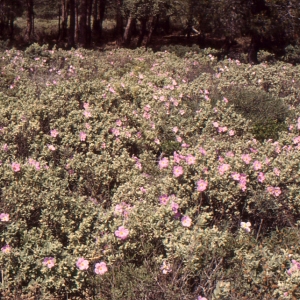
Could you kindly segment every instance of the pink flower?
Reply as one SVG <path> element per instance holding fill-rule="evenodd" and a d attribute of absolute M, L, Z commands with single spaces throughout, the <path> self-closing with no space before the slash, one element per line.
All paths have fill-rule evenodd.
<path fill-rule="evenodd" d="M 110 86 L 109 91 L 114 94 L 117 92 L 111 87 Z"/>
<path fill-rule="evenodd" d="M 58 133 L 59 134 L 57 130 L 55 129 L 51 130 L 50 133 L 51 137 L 55 137 L 53 138 L 57 137 Z"/>
<path fill-rule="evenodd" d="M 207 181 L 201 179 L 197 181 L 197 191 L 201 192 L 206 190 L 208 183 Z"/>
<path fill-rule="evenodd" d="M 218 122 L 213 122 L 213 126 L 216 128 L 220 127 L 219 126 Z"/>
<path fill-rule="evenodd" d="M 263 183 L 265 179 L 264 173 L 263 172 L 259 172 L 258 177 L 258 181 L 262 183 Z"/>
<path fill-rule="evenodd" d="M 278 187 L 276 187 L 268 186 L 267 189 L 268 192 L 272 195 L 276 197 L 278 197 L 281 193 L 281 189 Z"/>
<path fill-rule="evenodd" d="M 3 213 L 1 213 L 0 216 L 0 220 L 1 222 L 5 222 L 9 221 L 9 214 Z"/>
<path fill-rule="evenodd" d="M 8 151 L 8 146 L 9 145 L 5 144 L 2 146 L 2 150 L 6 152 Z"/>
<path fill-rule="evenodd" d="M 182 148 L 189 148 L 191 146 L 189 144 L 183 143 L 181 145 Z"/>
<path fill-rule="evenodd" d="M 235 181 L 239 181 L 240 179 L 240 174 L 236 172 L 233 172 L 231 175 L 231 176 Z"/>
<path fill-rule="evenodd" d="M 105 274 L 108 270 L 107 266 L 105 262 L 99 262 L 101 263 L 97 263 L 96 262 L 94 271 L 97 275 L 101 275 Z"/>
<path fill-rule="evenodd" d="M 47 145 L 47 146 L 50 151 L 54 151 L 57 149 L 52 145 Z"/>
<path fill-rule="evenodd" d="M 11 248 L 10 245 L 7 244 L 1 248 L 1 251 L 6 254 L 9 254 L 11 252 Z"/>
<path fill-rule="evenodd" d="M 43 265 L 49 268 L 50 269 L 55 266 L 55 258 L 51 257 L 45 257 L 43 261 Z"/>
<path fill-rule="evenodd" d="M 148 105 L 144 106 L 144 111 L 149 112 L 151 108 L 151 106 L 147 104 Z"/>
<path fill-rule="evenodd" d="M 161 267 L 159 268 L 161 269 L 163 274 L 167 274 L 171 272 L 172 272 L 172 270 L 170 264 L 169 264 L 164 261 L 163 262 L 163 263 Z"/>
<path fill-rule="evenodd" d="M 174 166 L 173 171 L 173 175 L 176 177 L 178 177 L 182 175 L 183 174 L 183 170 L 182 166 Z"/>
<path fill-rule="evenodd" d="M 172 211 L 176 214 L 177 213 L 178 213 L 179 206 L 176 202 L 172 201 L 171 206 Z"/>
<path fill-rule="evenodd" d="M 256 169 L 256 171 L 261 169 L 262 167 L 262 166 L 261 162 L 260 162 L 256 160 L 255 162 L 254 160 L 253 167 L 255 171 Z"/>
<path fill-rule="evenodd" d="M 287 273 L 290 277 L 292 274 L 293 273 L 300 270 L 300 263 L 295 260 L 292 260 L 292 265 L 288 271 L 287 272 Z"/>
<path fill-rule="evenodd" d="M 249 154 L 242 154 L 241 158 L 242 158 L 243 161 L 247 164 L 249 164 L 252 158 L 251 157 Z"/>
<path fill-rule="evenodd" d="M 162 169 L 167 168 L 169 164 L 169 161 L 167 157 L 162 158 L 159 162 L 159 168 Z"/>
<path fill-rule="evenodd" d="M 188 165 L 191 165 L 195 164 L 196 160 L 196 158 L 192 155 L 187 155 L 189 156 L 185 156 L 187 157 L 185 158 Z"/>
<path fill-rule="evenodd" d="M 129 233 L 129 230 L 124 227 L 125 226 L 121 226 L 117 228 L 119 229 L 115 231 L 115 235 L 116 237 L 122 239 L 120 240 L 124 240 L 128 237 Z"/>
<path fill-rule="evenodd" d="M 167 204 L 169 200 L 169 196 L 165 194 L 163 196 L 162 194 L 159 198 L 159 200 L 160 204 L 165 205 Z"/>
<path fill-rule="evenodd" d="M 85 132 L 81 131 L 79 135 L 80 135 L 80 141 L 85 141 L 86 139 L 87 134 Z"/>
<path fill-rule="evenodd" d="M 242 173 L 241 175 L 240 173 L 240 176 L 239 180 L 240 184 L 244 184 L 245 185 L 247 181 L 247 175 Z"/>
<path fill-rule="evenodd" d="M 145 112 L 144 111 L 143 116 L 146 120 L 149 120 L 151 118 L 151 114 L 147 112 Z"/>
<path fill-rule="evenodd" d="M 14 161 L 11 165 L 12 168 L 14 172 L 19 172 L 20 170 L 20 164 L 15 162 Z"/>
<path fill-rule="evenodd" d="M 174 160 L 175 163 L 179 163 L 181 161 L 181 157 L 175 150 L 173 154 Z"/>
<path fill-rule="evenodd" d="M 171 130 L 175 133 L 179 132 L 178 131 L 178 127 L 175 127 Z"/>
<path fill-rule="evenodd" d="M 276 176 L 280 176 L 280 170 L 278 168 L 274 168 L 273 170 Z"/>
<path fill-rule="evenodd" d="M 183 216 L 181 220 L 182 226 L 186 227 L 190 227 L 192 222 L 191 218 L 188 216 Z"/>
<path fill-rule="evenodd" d="M 123 205 L 121 204 L 117 204 L 115 207 L 114 214 L 117 215 L 122 215 L 123 211 Z"/>
<path fill-rule="evenodd" d="M 177 142 L 181 143 L 182 142 L 182 138 L 180 136 L 176 136 L 176 138 Z"/>
<path fill-rule="evenodd" d="M 86 260 L 82 257 L 78 259 L 76 263 L 76 266 L 81 270 L 87 270 L 89 266 L 89 264 L 88 260 Z"/>
<path fill-rule="evenodd" d="M 120 135 L 120 133 L 119 129 L 115 128 L 112 128 L 111 131 L 113 135 L 118 136 Z"/>
<path fill-rule="evenodd" d="M 207 152 L 206 151 L 204 148 L 200 147 L 199 150 L 200 153 L 204 156 L 205 156 Z"/>
<path fill-rule="evenodd" d="M 160 144 L 160 140 L 157 138 L 153 141 L 157 144 Z"/>
<path fill-rule="evenodd" d="M 116 120 L 116 124 L 117 126 L 121 126 L 122 125 L 122 121 L 120 120 Z"/>
<path fill-rule="evenodd" d="M 268 157 L 265 159 L 265 162 L 268 166 L 270 163 L 270 159 Z"/>
<path fill-rule="evenodd" d="M 225 132 L 229 129 L 225 126 L 223 127 L 219 127 L 218 130 L 219 133 Z"/>
<path fill-rule="evenodd" d="M 250 226 L 251 228 L 251 223 L 249 222 L 241 222 L 240 224 L 241 228 L 247 232 L 248 234 L 251 230 Z"/>
<path fill-rule="evenodd" d="M 146 193 L 147 191 L 148 190 L 143 187 L 140 187 L 140 191 L 143 193 Z"/>
<path fill-rule="evenodd" d="M 230 165 L 228 164 L 223 164 L 218 167 L 219 173 L 221 175 L 222 175 L 227 171 L 230 169 Z"/>
<path fill-rule="evenodd" d="M 197 300 L 207 300 L 207 298 L 199 296 L 198 296 Z"/>
<path fill-rule="evenodd" d="M 227 156 L 225 157 L 234 157 L 234 153 L 232 151 L 228 151 L 225 155 Z"/>
<path fill-rule="evenodd" d="M 86 110 L 83 112 L 83 113 L 86 118 L 90 118 L 92 116 L 90 111 Z"/>

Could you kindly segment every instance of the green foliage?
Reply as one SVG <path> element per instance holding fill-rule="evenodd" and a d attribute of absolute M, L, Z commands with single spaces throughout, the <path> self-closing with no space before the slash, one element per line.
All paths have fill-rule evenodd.
<path fill-rule="evenodd" d="M 279 98 L 274 98 L 268 93 L 262 90 L 255 88 L 230 88 L 226 92 L 236 112 L 242 114 L 247 119 L 251 121 L 253 127 L 252 131 L 256 139 L 261 141 L 269 139 L 277 140 L 279 132 L 288 129 L 284 122 L 289 115 L 289 110 L 287 105 Z"/>
<path fill-rule="evenodd" d="M 285 48 L 285 53 L 284 58 L 283 56 L 284 61 L 294 64 L 298 64 L 300 61 L 300 49 L 299 45 L 294 45 L 296 46 L 290 45 Z"/>
<path fill-rule="evenodd" d="M 97 52 L 80 49 L 68 51 L 49 49 L 35 44 L 25 51 L 10 50 L 1 53 L 0 67 L 3 80 L 0 87 L 0 158 L 1 162 L 0 237 L 1 297 L 5 299 L 35 297 L 42 299 L 60 298 L 79 299 L 195 299 L 200 295 L 209 299 L 275 299 L 299 297 L 299 272 L 293 267 L 300 257 L 298 228 L 300 208 L 299 187 L 299 88 L 300 76 L 299 67 L 281 63 L 252 66 L 231 60 L 217 61 L 210 49 L 185 53 L 180 57 L 174 53 L 139 50 L 131 51 L 122 49 L 106 52 Z M 90 263 L 86 268 L 75 263 L 82 257 Z M 49 257 L 55 259 L 52 267 L 43 260 Z M 101 261 L 107 268 L 96 274 Z M 250 222 L 245 229 L 240 222 Z M 290 129 L 279 132 L 284 126 Z"/>

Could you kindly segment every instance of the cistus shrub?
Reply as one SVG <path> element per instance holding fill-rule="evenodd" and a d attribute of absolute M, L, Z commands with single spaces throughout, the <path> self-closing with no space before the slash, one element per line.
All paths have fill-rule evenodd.
<path fill-rule="evenodd" d="M 108 299 L 299 299 L 300 259 L 299 245 L 300 185 L 299 169 L 300 125 L 299 106 L 299 67 L 281 63 L 252 66 L 231 60 L 218 61 L 210 50 L 189 52 L 185 51 L 180 57 L 167 51 L 154 53 L 146 49 L 99 52 L 80 49 L 66 51 L 33 45 L 26 51 L 8 50 L 0 54 L 1 79 L 0 102 L 0 230 L 1 299 Z M 255 126 L 269 126 L 272 121 L 272 137 L 256 137 Z M 259 127 L 258 132 L 267 131 L 266 127 Z"/>
<path fill-rule="evenodd" d="M 285 122 L 291 113 L 290 113 L 288 105 L 283 100 L 278 97 L 271 96 L 270 94 L 263 90 L 251 87 L 231 87 L 226 90 L 226 95 L 230 100 L 236 112 L 244 116 L 246 119 L 251 121 L 252 132 L 255 138 L 261 141 L 271 139 L 277 140 L 279 132 L 288 130 Z M 221 96 L 219 92 L 214 96 L 216 100 Z"/>

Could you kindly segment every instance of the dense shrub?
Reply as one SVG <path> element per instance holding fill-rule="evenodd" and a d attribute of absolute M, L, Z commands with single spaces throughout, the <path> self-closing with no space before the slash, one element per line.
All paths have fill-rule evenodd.
<path fill-rule="evenodd" d="M 300 213 L 299 183 L 299 110 L 297 106 L 299 77 L 298 67 L 281 64 L 252 66 L 229 60 L 217 62 L 210 52 L 187 52 L 181 57 L 165 52 L 117 50 L 101 53 L 79 49 L 68 52 L 35 45 L 23 52 L 12 50 L 1 53 L 0 67 L 4 81 L 0 90 L 1 176 L 0 220 L 1 232 L 1 295 L 3 299 L 34 297 L 41 299 L 65 298 L 74 299 L 196 299 L 199 295 L 211 299 L 291 299 L 299 297 L 299 250 L 296 246 L 299 242 L 298 221 Z M 268 126 L 269 122 L 277 122 L 284 130 L 275 130 L 274 140 L 254 137 L 256 125 Z"/>

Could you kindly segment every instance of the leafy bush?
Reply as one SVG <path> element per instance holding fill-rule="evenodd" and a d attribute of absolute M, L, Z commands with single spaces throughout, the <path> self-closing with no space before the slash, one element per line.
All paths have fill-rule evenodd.
<path fill-rule="evenodd" d="M 73 299 L 195 299 L 200 296 L 210 299 L 291 299 L 299 297 L 299 248 L 298 221 L 300 213 L 299 183 L 299 108 L 295 105 L 299 98 L 299 68 L 281 64 L 252 66 L 229 60 L 219 62 L 209 53 L 188 53 L 182 58 L 168 52 L 118 50 L 100 53 L 81 49 L 65 51 L 35 45 L 24 52 L 12 50 L 1 53 L 1 71 L 4 80 L 0 90 L 1 178 L 0 218 L 1 234 L 1 297 L 5 299 L 33 297 L 41 299 L 65 298 Z M 270 131 L 278 140 L 255 139 L 253 121 L 271 127 Z M 277 124 L 288 127 L 277 136 Z"/>

